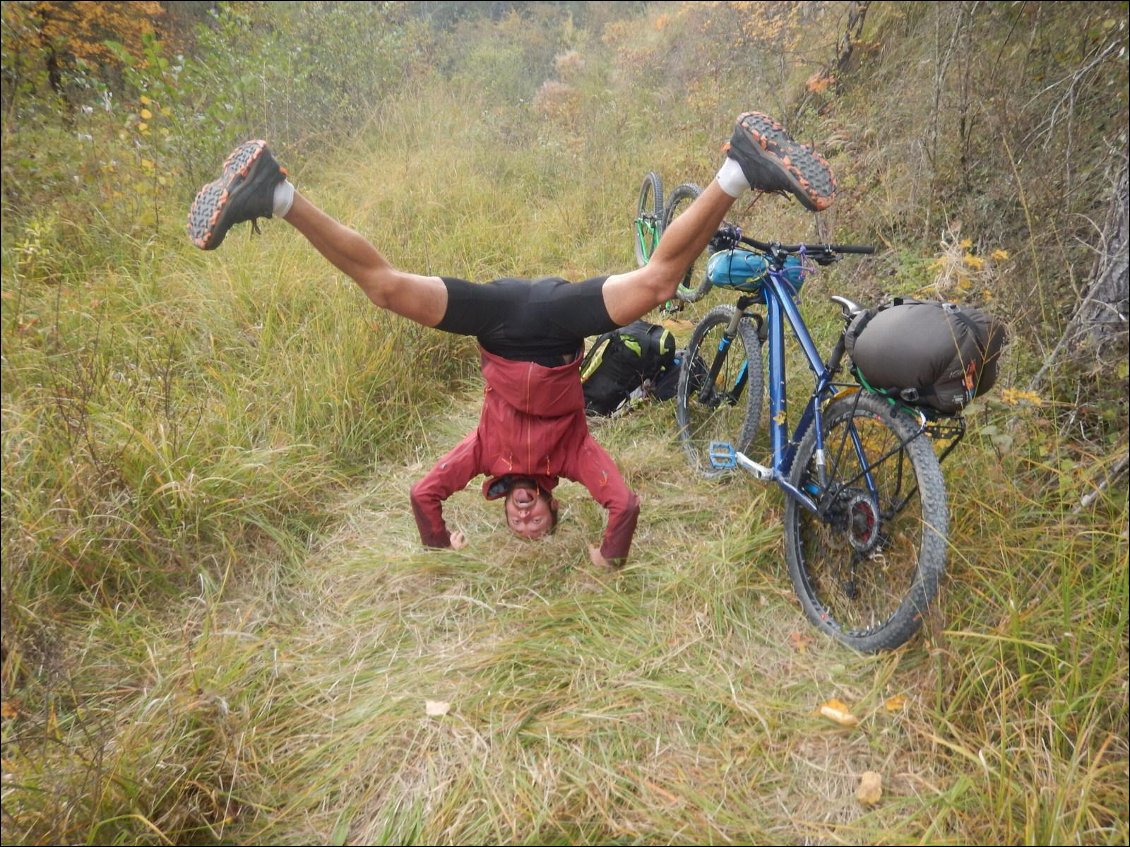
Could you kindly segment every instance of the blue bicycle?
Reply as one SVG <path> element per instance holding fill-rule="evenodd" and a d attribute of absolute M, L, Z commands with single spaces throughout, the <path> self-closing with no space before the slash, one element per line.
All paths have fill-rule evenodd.
<path fill-rule="evenodd" d="M 679 435 L 693 466 L 708 477 L 739 469 L 760 480 L 776 483 L 785 494 L 785 551 L 790 577 L 807 617 L 819 629 L 863 653 L 894 649 L 916 633 L 936 592 L 946 564 L 948 516 L 943 477 L 932 440 L 949 441 L 943 459 L 965 432 L 961 417 L 941 419 L 872 391 L 853 374 L 848 382 L 839 378 L 846 350 L 842 332 L 827 360 L 821 357 L 797 306 L 798 290 L 812 265 L 829 265 L 846 255 L 874 253 L 870 246 L 765 243 L 743 236 L 737 227 L 724 224 L 713 241 L 708 270 L 713 286 L 738 291 L 737 304 L 715 306 L 695 327 L 681 365 L 676 401 Z M 814 388 L 791 435 L 788 428 L 785 361 L 787 326 L 816 380 Z M 763 391 L 762 347 L 767 346 L 770 456 L 764 465 L 747 456 L 759 426 Z M 845 329 L 862 308 L 844 297 L 831 297 L 842 309 Z"/>

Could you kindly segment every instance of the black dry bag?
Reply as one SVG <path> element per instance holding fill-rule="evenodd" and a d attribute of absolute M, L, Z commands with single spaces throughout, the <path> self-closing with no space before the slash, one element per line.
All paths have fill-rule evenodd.
<path fill-rule="evenodd" d="M 1007 336 L 1003 324 L 981 310 L 938 301 L 896 299 L 892 304 L 863 312 L 852 321 L 846 333 L 846 348 L 859 374 L 866 384 L 911 404 L 927 406 L 944 414 L 956 414 L 966 407 L 973 398 L 988 391 L 996 381 L 998 361 Z"/>

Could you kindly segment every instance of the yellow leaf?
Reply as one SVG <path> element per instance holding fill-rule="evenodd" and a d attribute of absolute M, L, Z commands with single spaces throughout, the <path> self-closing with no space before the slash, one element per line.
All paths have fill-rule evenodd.
<path fill-rule="evenodd" d="M 140 117 L 144 120 L 149 121 L 152 117 L 152 112 L 147 109 L 142 109 L 140 112 Z"/>
<path fill-rule="evenodd" d="M 867 771 L 862 774 L 856 794 L 856 798 L 861 804 L 870 806 L 878 803 L 882 795 L 882 778 L 879 773 L 872 771 Z"/>
<path fill-rule="evenodd" d="M 1036 406 L 1041 406 L 1043 402 L 1041 397 L 1037 394 L 1033 392 L 1007 388 L 1002 390 L 1001 400 L 1007 405 L 1013 405 L 1030 404 Z"/>
<path fill-rule="evenodd" d="M 800 653 L 805 653 L 810 642 L 811 638 L 797 631 L 793 631 L 789 633 L 788 638 L 793 648 Z"/>
<path fill-rule="evenodd" d="M 819 710 L 820 714 L 841 725 L 850 727 L 858 725 L 859 720 L 848 708 L 845 704 L 837 699 L 828 700 Z"/>
<path fill-rule="evenodd" d="M 806 85 L 807 90 L 813 93 L 821 93 L 827 90 L 831 86 L 834 81 L 834 77 L 822 71 L 813 75 L 807 80 Z"/>
<path fill-rule="evenodd" d="M 908 699 L 903 695 L 895 695 L 885 700 L 885 708 L 890 712 L 902 710 Z"/>
<path fill-rule="evenodd" d="M 148 105 L 152 102 L 150 98 L 143 94 L 140 98 L 140 102 L 144 105 Z"/>
<path fill-rule="evenodd" d="M 0 703 L 0 716 L 4 719 L 8 719 L 17 717 L 19 713 L 17 704 L 14 701 L 4 700 Z"/>

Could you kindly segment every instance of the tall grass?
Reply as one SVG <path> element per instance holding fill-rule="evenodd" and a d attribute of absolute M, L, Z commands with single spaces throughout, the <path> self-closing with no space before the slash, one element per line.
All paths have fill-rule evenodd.
<path fill-rule="evenodd" d="M 793 597 L 781 554 L 781 495 L 745 479 L 693 479 L 674 440 L 670 406 L 656 404 L 594 428 L 645 503 L 629 566 L 615 576 L 594 572 L 584 550 L 602 531 L 604 516 L 579 485 L 562 482 L 563 525 L 538 545 L 512 538 L 474 488 L 449 500 L 447 517 L 472 540 L 462 552 L 422 550 L 407 503 L 407 487 L 476 422 L 480 395 L 475 346 L 380 313 L 280 221 L 266 221 L 258 238 L 238 227 L 215 254 L 193 251 L 180 228 L 183 211 L 159 215 L 151 236 L 76 225 L 51 210 L 3 235 L 3 841 L 19 843 L 1127 843 L 1127 519 L 1125 492 L 1109 491 L 1087 510 L 1076 506 L 1094 484 L 1091 461 L 1055 427 L 1056 408 L 983 400 L 971 414 L 968 440 L 944 466 L 951 507 L 950 564 L 941 599 L 920 638 L 890 655 L 857 656 L 815 634 Z M 580 96 L 541 113 L 432 76 L 387 102 L 352 138 L 303 155 L 272 139 L 301 192 L 369 237 L 399 266 L 475 279 L 554 273 L 577 278 L 624 268 L 632 260 L 627 226 L 643 171 L 658 167 L 670 182 L 707 179 L 729 119 L 707 128 L 681 112 L 656 123 L 650 95 L 628 103 L 599 64 L 568 80 Z M 806 284 L 805 305 L 822 340 L 836 328 L 823 296 L 919 287 L 925 268 L 891 254 Z M 807 217 L 769 197 L 744 215 L 774 236 L 807 236 Z M 817 710 L 836 698 L 861 720 L 851 729 L 829 722 Z M 880 802 L 864 804 L 855 794 L 865 771 L 882 775 Z M 481 48 L 474 61 L 512 69 L 510 51 Z"/>

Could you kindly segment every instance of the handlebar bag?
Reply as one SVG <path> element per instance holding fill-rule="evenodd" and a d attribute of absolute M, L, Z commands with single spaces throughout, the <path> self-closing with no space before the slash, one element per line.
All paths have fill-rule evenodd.
<path fill-rule="evenodd" d="M 896 298 L 892 304 L 865 311 L 852 320 L 845 333 L 845 346 L 859 375 L 867 385 L 914 405 L 924 405 L 944 414 L 956 414 L 965 408 L 973 399 L 989 390 L 996 381 L 999 357 L 1006 342 L 1006 332 L 1003 324 L 981 310 L 945 302 Z"/>
<path fill-rule="evenodd" d="M 707 275 L 712 285 L 747 292 L 758 293 L 769 270 L 768 257 L 762 253 L 739 248 L 719 251 L 711 255 L 707 263 Z M 799 290 L 804 280 L 806 270 L 799 255 L 788 255 L 785 261 L 785 277 L 795 289 Z"/>

